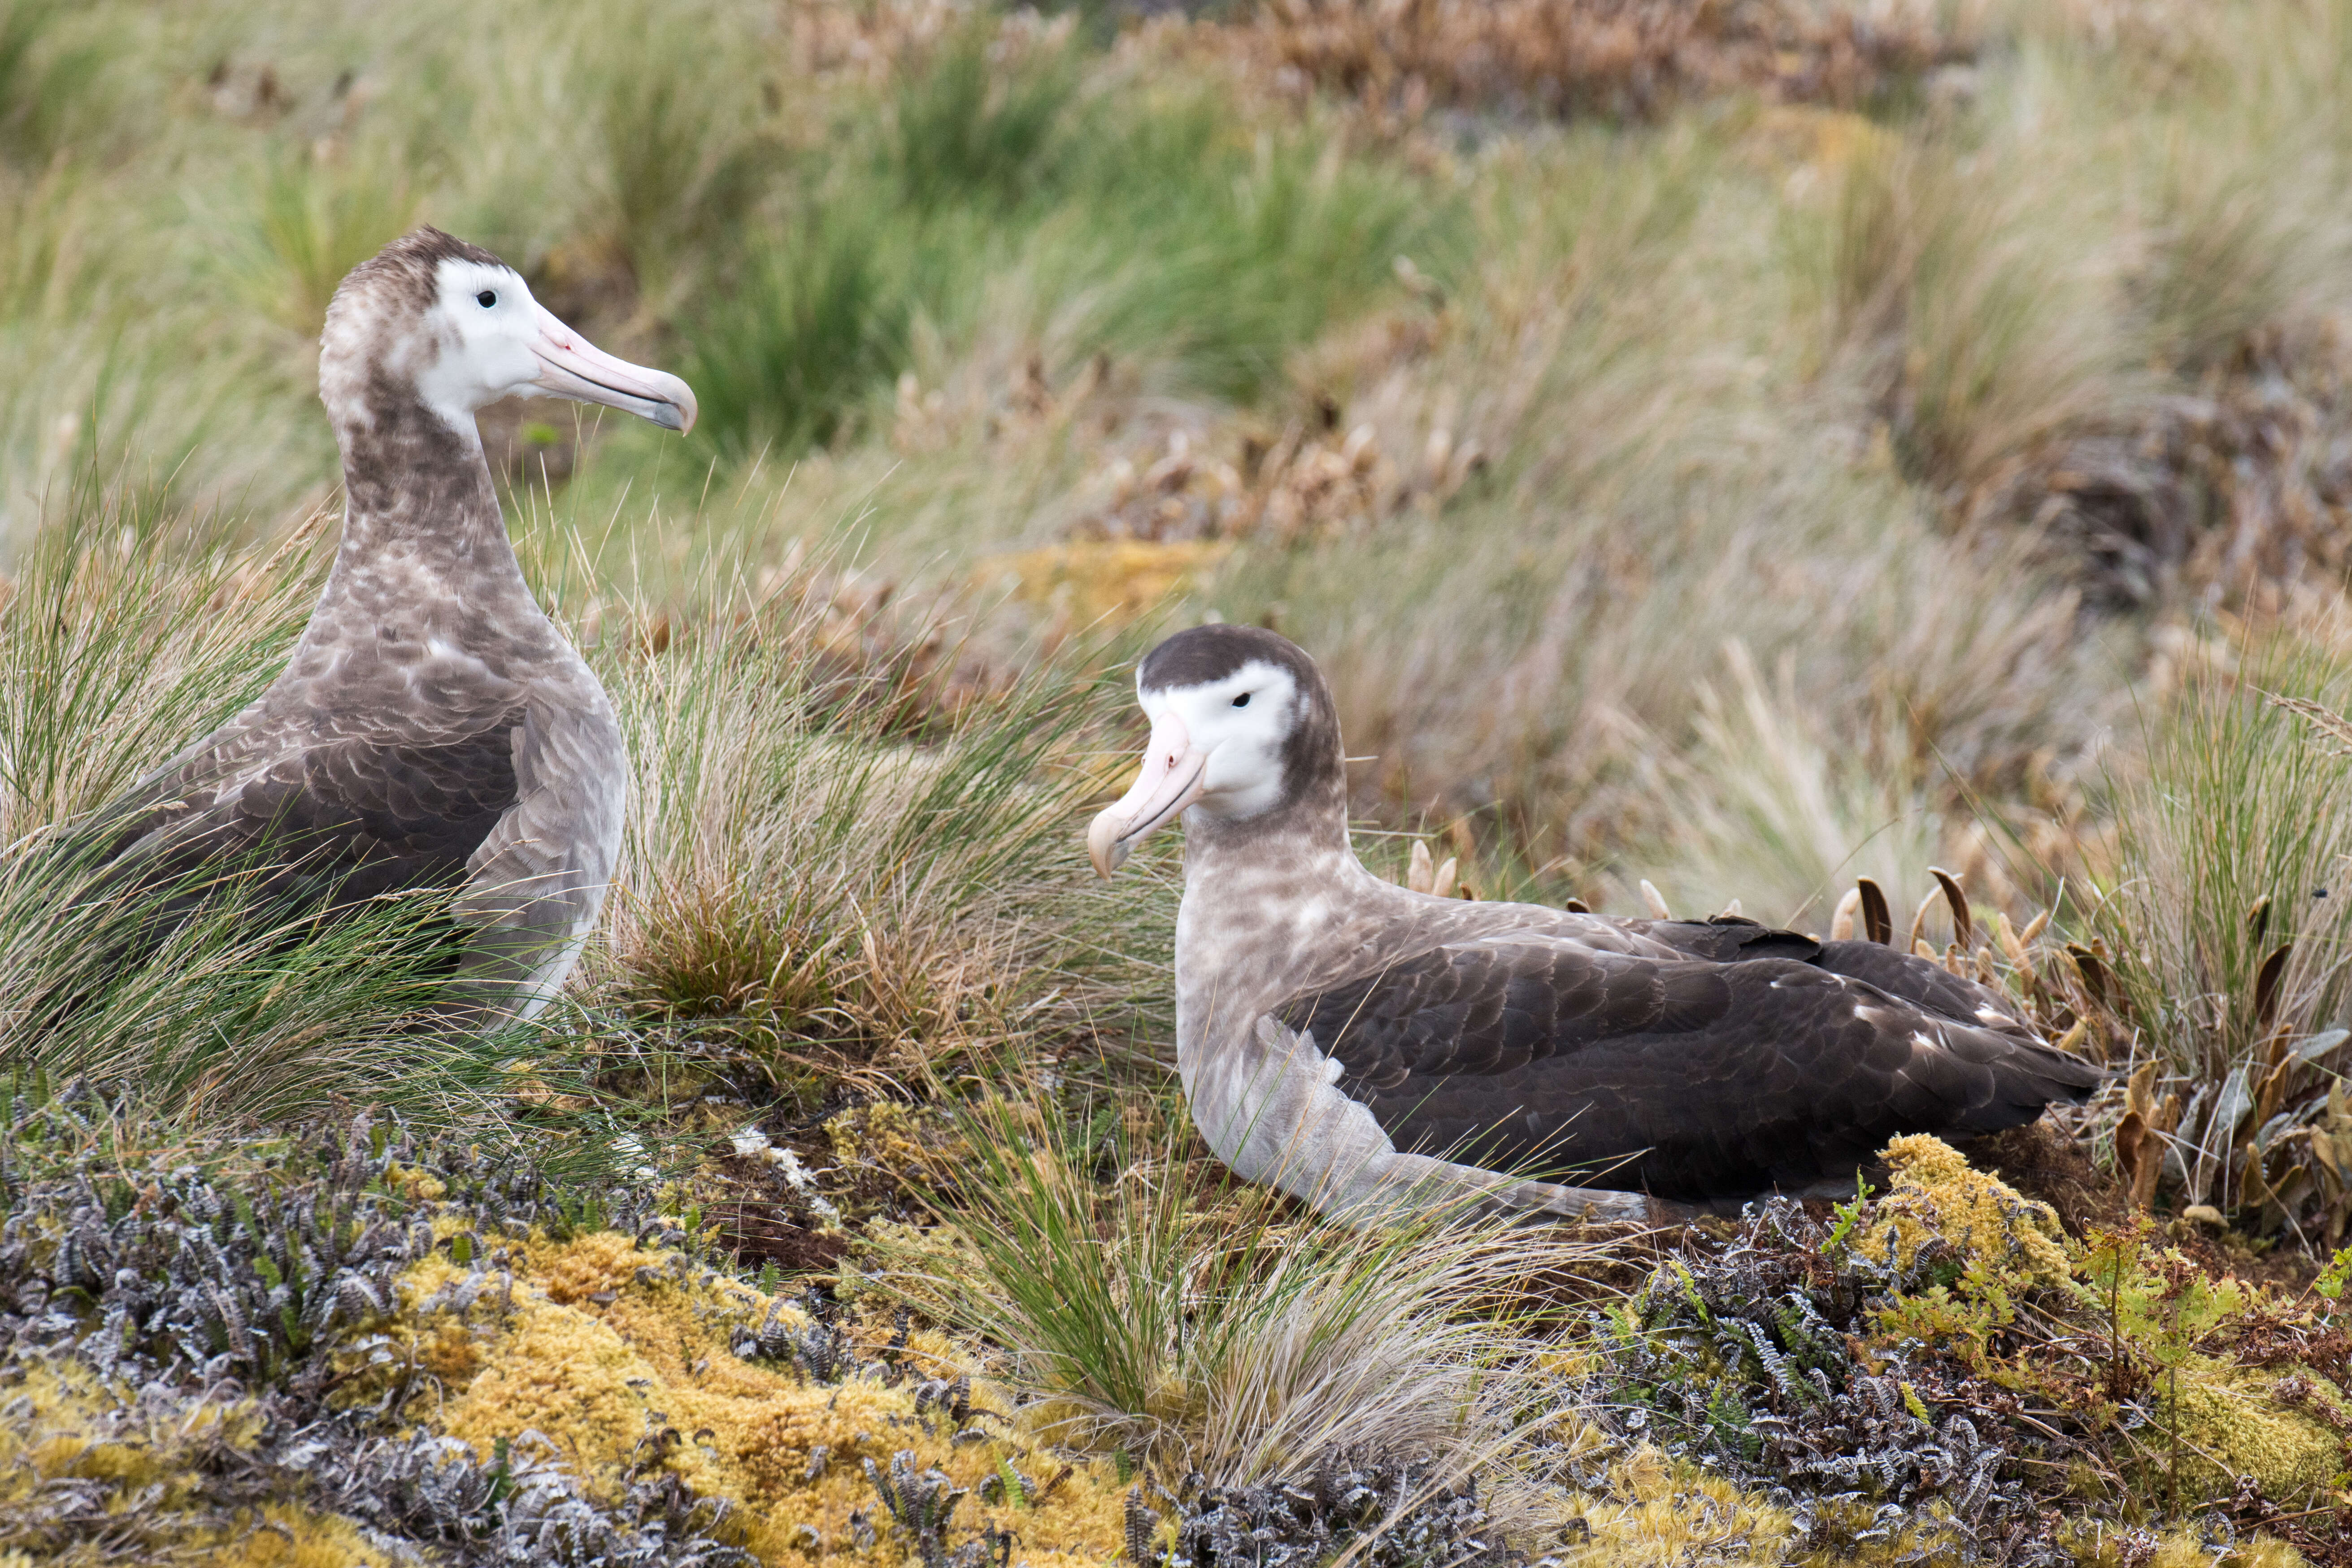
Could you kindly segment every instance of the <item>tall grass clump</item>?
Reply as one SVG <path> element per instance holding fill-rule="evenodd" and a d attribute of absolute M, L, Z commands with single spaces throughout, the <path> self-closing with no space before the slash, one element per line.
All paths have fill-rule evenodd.
<path fill-rule="evenodd" d="M 2345 879 L 2352 848 L 2352 761 L 2338 746 L 2317 743 L 2294 703 L 2324 714 L 2341 711 L 2352 689 L 2340 664 L 2293 645 L 2248 653 L 2243 667 L 2193 678 L 2169 710 L 2147 716 L 2143 774 L 2116 784 L 2114 850 L 2091 928 L 2099 948 L 2077 955 L 2090 993 L 2118 1012 L 2140 1054 L 2180 1099 L 2170 1169 L 2187 1201 L 2259 1211 L 2268 1203 L 2275 1225 L 2314 1191 L 2308 1127 L 2326 1119 L 2352 984 L 2352 906 Z"/>
<path fill-rule="evenodd" d="M 1276 1201 L 1259 1189 L 1225 1190 L 1196 1206 L 1180 1130 L 1112 1149 L 1108 1182 L 1050 1111 L 993 1099 L 965 1113 L 956 1246 L 891 1253 L 886 1287 L 1007 1350 L 1013 1386 L 1044 1402 L 1040 1417 L 1064 1444 L 1130 1455 L 1170 1482 L 1196 1470 L 1218 1486 L 1303 1480 L 1342 1458 L 1429 1462 L 1447 1485 L 1506 1450 L 1524 1404 L 1525 1378 L 1506 1364 L 1527 1352 L 1526 1289 L 1545 1274 L 1581 1261 L 1584 1250 L 1442 1205 L 1371 1229 L 1280 1217 Z"/>
<path fill-rule="evenodd" d="M 307 339 L 318 335 L 334 291 L 345 275 L 414 225 L 418 197 L 394 155 L 376 147 L 355 152 L 331 147 L 303 149 L 276 156 L 259 177 L 249 253 L 240 281 L 252 305 L 288 331 Z"/>
<path fill-rule="evenodd" d="M 625 258 L 640 296 L 656 310 L 667 311 L 679 289 L 701 273 L 704 260 L 746 216 L 776 174 L 782 158 L 759 109 L 757 37 L 740 13 L 719 5 L 669 6 L 626 1 L 602 8 L 598 26 L 583 29 L 570 86 L 594 133 L 594 154 L 604 174 L 596 226 L 608 247 Z"/>
<path fill-rule="evenodd" d="M 262 888 L 280 868 L 264 862 L 185 876 L 159 889 L 126 889 L 91 873 L 71 843 L 18 843 L 0 865 L 0 1068 L 60 1085 L 76 1078 L 128 1096 L 155 1121 L 192 1134 L 301 1121 L 355 1104 L 387 1104 L 431 1122 L 465 1113 L 504 1086 L 503 1065 L 515 1048 L 469 1028 L 450 1029 L 437 1009 L 448 967 L 446 895 L 380 898 L 330 920 L 278 908 Z"/>
<path fill-rule="evenodd" d="M 1899 741 L 1882 740 L 1874 755 L 1830 742 L 1796 695 L 1793 649 L 1785 653 L 1769 679 L 1743 643 L 1726 647 L 1722 677 L 1699 688 L 1696 745 L 1675 774 L 1682 818 L 1664 847 L 1664 861 L 1643 868 L 1686 916 L 1711 913 L 1736 899 L 1751 917 L 1801 929 L 1826 929 L 1828 912 L 1856 877 L 1869 876 L 1901 901 L 1917 899 L 1941 847 L 1940 822 L 1929 784 Z"/>
<path fill-rule="evenodd" d="M 2113 297 L 2121 258 L 2114 242 L 2084 244 L 2089 178 L 2046 153 L 2030 158 L 2022 148 L 1976 149 L 1956 144 L 1950 133 L 1926 126 L 1906 136 L 1873 138 L 1848 163 L 1828 226 L 1825 297 L 1833 342 L 1874 395 L 1906 472 L 1963 511 L 1985 500 L 2043 445 L 2093 416 L 2121 417 L 2134 395 L 2132 337 Z"/>
<path fill-rule="evenodd" d="M 344 1102 L 383 1101 L 436 1119 L 491 1085 L 502 1052 L 493 1044 L 445 1036 L 428 1016 L 446 957 L 446 908 L 432 897 L 386 899 L 327 923 L 273 903 L 259 889 L 280 868 L 260 863 L 194 868 L 143 889 L 108 879 L 92 865 L 106 838 L 89 815 L 256 696 L 276 672 L 317 591 L 317 521 L 271 550 L 224 544 L 211 524 L 160 507 L 151 490 L 80 485 L 30 542 L 0 606 L 0 1063 L 61 1080 L 79 1075 L 127 1088 L 165 1121 L 187 1130 L 215 1130 L 304 1116 Z"/>
<path fill-rule="evenodd" d="M 2147 53 L 2098 47 L 2081 37 L 2044 37 L 2036 50 L 2051 74 L 2050 106 L 2069 142 L 2105 134 L 2123 154 L 2112 167 L 2116 183 L 2129 194 L 2135 257 L 2126 273 L 2127 328 L 2143 337 L 2157 364 L 2192 381 L 2240 367 L 2234 363 L 2281 328 L 2304 328 L 2346 303 L 2346 268 L 2352 230 L 2322 193 L 2340 185 L 2347 152 L 2337 106 L 2346 85 L 2347 18 L 2340 5 L 2256 5 L 2237 13 L 2185 12 L 2168 26 L 2168 42 L 2186 68 L 2152 81 Z"/>
<path fill-rule="evenodd" d="M 1090 300 L 1089 331 L 1104 348 L 1163 363 L 1177 390 L 1244 402 L 1279 386 L 1288 356 L 1352 310 L 1392 292 L 1397 258 L 1417 252 L 1417 265 L 1443 275 L 1458 258 L 1460 212 L 1444 193 L 1351 153 L 1342 137 L 1305 129 L 1264 130 L 1245 141 L 1236 134 L 1214 100 L 1181 101 L 1097 131 L 1071 182 L 1077 195 L 1046 232 L 1032 264 L 1053 283 L 1048 291 Z"/>
<path fill-rule="evenodd" d="M 974 1049 L 1004 1047 L 1078 1023 L 1106 958 L 1073 948 L 1085 868 L 1076 832 L 1086 784 L 1066 764 L 1096 698 L 1091 683 L 1047 669 L 1014 676 L 998 690 L 954 696 L 955 651 L 933 663 L 944 628 L 914 625 L 904 640 L 863 647 L 814 579 L 746 611 L 681 626 L 662 652 L 638 647 L 618 656 L 606 673 L 639 771 L 603 971 L 607 994 L 640 1016 L 698 1026 L 748 1044 L 782 1086 L 815 1067 L 902 1089 L 927 1085 Z"/>
<path fill-rule="evenodd" d="M 908 366 L 923 332 L 953 346 L 1002 329 L 982 302 L 1004 296 L 1028 300 L 1042 319 L 1021 324 L 1072 361 L 1102 353 L 1143 365 L 1155 386 L 1181 395 L 1247 402 L 1280 386 L 1288 357 L 1348 313 L 1396 289 L 1393 265 L 1408 250 L 1433 268 L 1452 257 L 1451 204 L 1432 189 L 1350 153 L 1340 136 L 1285 128 L 1243 138 L 1208 98 L 1128 105 L 1113 92 L 1083 98 L 1071 55 L 1048 39 L 1007 55 L 988 32 L 965 28 L 896 81 L 887 129 L 862 153 L 854 136 L 820 167 L 812 160 L 743 231 L 702 299 L 680 310 L 679 327 L 710 440 L 726 456 L 789 455 L 858 432 L 858 405 Z"/>
<path fill-rule="evenodd" d="M 23 549 L 0 605 L 0 844 L 91 811 L 258 695 L 292 646 L 316 595 L 325 517 L 315 515 L 281 543 L 263 551 L 238 548 L 219 539 L 204 521 L 167 509 L 149 486 L 101 484 L 85 478 L 55 505 Z"/>
<path fill-rule="evenodd" d="M 1010 238 L 1034 225 L 1066 153 L 1079 82 L 1076 63 L 1057 35 L 1024 40 L 988 18 L 973 18 L 897 68 L 875 120 L 831 137 L 824 156 L 790 161 L 754 140 L 709 173 L 684 165 L 715 132 L 706 124 L 644 181 L 648 198 L 676 201 L 678 188 L 700 192 L 698 211 L 727 205 L 740 231 L 726 247 L 707 247 L 706 286 L 678 313 L 690 378 L 701 401 L 705 438 L 728 458 L 773 454 L 789 460 L 855 426 L 859 404 L 906 367 L 918 321 L 952 326 L 975 291 L 970 276 L 995 265 Z M 616 177 L 651 158 L 687 106 L 656 114 L 632 98 L 627 160 L 614 153 Z M 624 233 L 646 232 L 649 220 L 624 212 Z M 756 215 L 742 211 L 766 186 L 768 198 Z"/>
<path fill-rule="evenodd" d="M 784 227 L 751 243 L 740 275 L 687 321 L 685 372 L 701 401 L 703 438 L 723 458 L 741 458 L 771 454 L 786 463 L 836 438 L 871 390 L 899 371 L 918 310 L 926 243 L 919 226 L 901 213 L 846 198 L 810 207 Z"/>
<path fill-rule="evenodd" d="M 1045 193 L 1069 155 L 1081 82 L 1077 59 L 1056 33 L 1041 39 L 1012 39 L 983 15 L 951 30 L 923 66 L 902 72 L 891 88 L 880 160 L 887 175 L 911 203 L 925 207 L 973 203 L 1009 206 Z"/>
<path fill-rule="evenodd" d="M 0 0 L 0 158 L 36 167 L 57 153 L 97 83 L 106 63 L 106 51 L 89 40 L 68 37 L 58 23 L 70 19 L 71 7 L 60 0 Z"/>

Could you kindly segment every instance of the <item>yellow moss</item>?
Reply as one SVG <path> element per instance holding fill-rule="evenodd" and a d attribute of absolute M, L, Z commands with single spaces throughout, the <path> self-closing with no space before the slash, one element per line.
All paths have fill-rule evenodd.
<path fill-rule="evenodd" d="M 1104 541 L 1080 541 L 983 560 L 976 570 L 979 581 L 989 584 L 1010 576 L 1023 599 L 1066 606 L 1080 624 L 1127 620 L 1157 605 L 1203 572 L 1214 567 L 1232 549 L 1231 541 L 1151 542 L 1126 539 Z"/>
<path fill-rule="evenodd" d="M 638 1250 L 632 1237 L 609 1231 L 584 1236 L 562 1247 L 541 1247 L 531 1249 L 534 1261 L 532 1281 L 557 1303 L 570 1305 L 599 1294 L 617 1292 L 633 1281 L 637 1268 L 656 1265 L 660 1260 Z"/>
<path fill-rule="evenodd" d="M 1645 1445 L 1608 1466 L 1605 1489 L 1573 1498 L 1561 1518 L 1572 1548 L 1561 1556 L 1578 1568 L 1645 1568 L 1698 1562 L 1725 1564 L 1780 1563 L 1793 1529 L 1790 1515 L 1721 1478 Z"/>
<path fill-rule="evenodd" d="M 2259 1538 L 2234 1545 L 2216 1559 L 2213 1548 L 2204 1542 L 2198 1531 L 2182 1529 L 2165 1538 L 2147 1568 L 2299 1568 L 2306 1561 L 2297 1550 L 2279 1541 Z"/>
<path fill-rule="evenodd" d="M 394 1163 L 388 1167 L 384 1178 L 385 1184 L 411 1201 L 421 1203 L 436 1201 L 444 1197 L 447 1190 L 445 1183 L 433 1175 Z"/>
<path fill-rule="evenodd" d="M 824 1125 L 837 1161 L 845 1165 L 878 1164 L 894 1171 L 919 1166 L 926 1154 L 915 1138 L 912 1121 L 905 1107 L 894 1101 L 881 1101 L 832 1117 Z"/>
<path fill-rule="evenodd" d="M 350 1527 L 299 1510 L 255 1521 L 257 1526 L 280 1525 L 301 1539 L 330 1543 L 322 1556 L 220 1556 L 216 1549 L 234 1544 L 241 1531 L 224 1532 L 197 1495 L 201 1467 L 226 1451 L 250 1455 L 261 1438 L 263 1422 L 251 1401 L 214 1402 L 149 1415 L 135 1405 L 136 1390 L 109 1384 L 78 1360 L 35 1363 L 7 1385 L 12 1419 L 0 1424 L 0 1515 L 26 1502 L 47 1484 L 61 1480 L 102 1481 L 116 1538 L 110 1551 L 69 1549 L 59 1561 L 69 1563 L 124 1561 L 131 1552 L 160 1560 L 268 1563 L 292 1568 L 390 1568 L 383 1557 L 342 1549 Z M 31 1559 L 0 1554 L 0 1568 L 12 1568 Z M 309 1533 L 293 1530 L 299 1520 Z"/>
<path fill-rule="evenodd" d="M 1780 1568 L 1943 1561 L 1958 1556 L 1958 1538 L 1947 1539 L 1933 1518 L 1857 1549 L 1846 1542 L 1815 1553 L 1799 1551 L 1791 1519 L 1759 1495 L 1646 1445 L 1608 1464 L 1602 1488 L 1573 1498 L 1559 1517 L 1569 1548 L 1549 1552 L 1572 1568 L 1659 1568 L 1702 1563 L 1718 1568 Z M 2258 1536 L 2221 1551 L 2204 1545 L 2194 1529 L 2165 1534 L 2148 1568 L 2298 1568 L 2304 1560 L 2293 1548 Z M 2062 1525 L 2059 1544 L 2083 1568 L 2121 1568 L 2127 1535 L 2110 1523 L 2079 1517 Z M 1570 1418 L 1570 1429 L 1551 1434 L 1573 1451 L 1582 1451 L 1592 1434 Z M 1868 1526 L 1870 1509 L 1857 1502 L 1851 1521 L 1857 1530 Z"/>
<path fill-rule="evenodd" d="M 2072 1267 L 2062 1227 L 2049 1205 L 2023 1198 L 2001 1181 L 1974 1170 L 1956 1149 L 1929 1135 L 1895 1138 L 1883 1152 L 1892 1175 L 1890 1192 L 1876 1205 L 1874 1227 L 1863 1247 L 1872 1256 L 1884 1257 L 1892 1239 L 1898 1259 L 1907 1266 L 1930 1238 L 1942 1239 L 1964 1254 L 1986 1258 L 2000 1274 L 2014 1282 L 2062 1287 L 2072 1279 Z"/>
<path fill-rule="evenodd" d="M 213 1403 L 177 1412 L 162 1429 L 114 1427 L 99 1436 L 100 1425 L 134 1397 L 132 1391 L 110 1386 L 81 1363 L 37 1363 L 16 1384 L 11 1398 L 23 1400 L 22 1413 L 0 1426 L 0 1469 L 21 1480 L 72 1478 L 107 1481 L 127 1495 L 163 1484 L 162 1506 L 173 1507 L 185 1488 L 178 1467 L 182 1456 L 196 1449 L 224 1448 L 248 1453 L 260 1439 L 262 1422 L 251 1401 Z"/>
<path fill-rule="evenodd" d="M 320 1514 L 290 1504 L 264 1504 L 260 1519 L 226 1542 L 194 1559 L 208 1568 L 392 1568 L 395 1560 L 371 1545 L 353 1522 L 339 1516 Z"/>
<path fill-rule="evenodd" d="M 2323 1421 L 2282 1403 L 2276 1393 L 2282 1374 L 2242 1367 L 2212 1358 L 2193 1354 L 2179 1368 L 2179 1399 L 2182 1498 L 2227 1496 L 2242 1474 L 2260 1480 L 2265 1497 L 2273 1500 L 2303 1498 L 2331 1485 L 2343 1465 L 2343 1443 Z M 2163 1407 L 2157 1427 L 2145 1435 L 2159 1465 L 2165 1464 L 2172 1387 L 2169 1373 L 2159 1373 L 2156 1390 Z M 2298 1373 L 2315 1397 L 2341 1408 L 2341 1392 L 2314 1373 Z"/>
<path fill-rule="evenodd" d="M 2161 1535 L 2153 1556 L 2139 1560 L 2148 1568 L 2300 1568 L 2305 1560 L 2291 1545 L 2258 1535 L 2221 1549 L 2206 1543 L 2198 1530 L 2181 1527 Z M 2074 1519 L 2061 1525 L 2057 1542 L 2080 1568 L 2120 1568 L 2128 1560 L 2126 1544 L 2141 1539 L 2139 1532 L 2121 1530 L 2112 1522 L 2091 1519 Z"/>
<path fill-rule="evenodd" d="M 1038 1568 L 1102 1563 L 1120 1553 L 1125 1491 L 1109 1463 L 1082 1462 L 1035 1507 L 982 1504 L 977 1489 L 1003 1461 L 1044 1487 L 1066 1463 L 998 1421 L 974 1417 L 988 1436 L 959 1445 L 937 1409 L 928 1433 L 915 1413 L 911 1378 L 897 1389 L 858 1377 L 835 1387 L 803 1382 L 788 1371 L 738 1360 L 727 1348 L 732 1324 L 764 1321 L 773 1300 L 734 1281 L 682 1282 L 670 1271 L 637 1277 L 664 1260 L 632 1248 L 626 1238 L 600 1235 L 557 1245 L 539 1239 L 512 1247 L 516 1310 L 497 1328 L 478 1310 L 467 1343 L 477 1368 L 419 1416 L 486 1456 L 535 1430 L 577 1471 L 593 1494 L 612 1497 L 628 1466 L 668 1470 L 697 1493 L 738 1503 L 732 1524 L 744 1544 L 770 1563 L 856 1556 L 849 1514 L 862 1510 L 882 1536 L 867 1561 L 881 1568 L 909 1561 L 862 1468 L 866 1458 L 887 1471 L 894 1453 L 912 1449 L 919 1468 L 937 1467 L 973 1494 L 958 1506 L 951 1534 L 960 1542 L 984 1524 L 1018 1532 L 1023 1558 Z M 926 1331 L 906 1347 L 919 1374 L 943 1375 L 967 1360 L 946 1336 Z M 450 1278 L 456 1267 L 439 1257 L 411 1270 L 403 1295 L 413 1303 Z M 447 1346 L 449 1324 L 404 1324 L 414 1343 Z M 974 1406 L 1010 1414 L 1004 1394 L 982 1383 Z M 805 1326 L 797 1308 L 785 1307 L 784 1320 Z"/>

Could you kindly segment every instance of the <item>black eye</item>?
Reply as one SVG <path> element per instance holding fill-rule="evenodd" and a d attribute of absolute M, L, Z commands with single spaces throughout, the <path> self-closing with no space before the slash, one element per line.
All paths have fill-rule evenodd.
<path fill-rule="evenodd" d="M 1231 705 L 1234 708 L 1243 708 L 1248 705 L 1250 699 L 1251 693 L 1245 692 L 1234 699 Z"/>
<path fill-rule="evenodd" d="M 494 290 L 485 289 L 476 295 L 477 301 L 483 309 L 494 308 L 498 301 L 498 295 Z"/>

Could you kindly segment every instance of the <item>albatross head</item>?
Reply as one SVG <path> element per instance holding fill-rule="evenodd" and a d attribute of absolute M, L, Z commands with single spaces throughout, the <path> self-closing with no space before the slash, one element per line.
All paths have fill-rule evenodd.
<path fill-rule="evenodd" d="M 615 407 L 678 432 L 691 429 L 698 411 L 692 392 L 681 379 L 605 354 L 535 301 L 520 275 L 488 252 L 427 226 L 394 241 L 344 278 L 330 305 L 321 338 L 320 392 L 331 411 L 368 417 L 385 393 L 405 390 L 457 429 L 471 432 L 475 410 L 504 397 L 552 395 Z"/>
<path fill-rule="evenodd" d="M 1320 803 L 1343 792 L 1337 721 L 1328 689 L 1308 655 L 1277 634 L 1250 626 L 1216 625 L 1193 628 L 1167 638 L 1147 656 L 1138 669 L 1139 700 L 1153 724 L 1139 775 L 1122 798 L 1095 817 L 1087 837 L 1090 857 L 1099 875 L 1109 878 L 1147 835 L 1189 809 L 1218 824 L 1262 819 L 1304 802 Z"/>

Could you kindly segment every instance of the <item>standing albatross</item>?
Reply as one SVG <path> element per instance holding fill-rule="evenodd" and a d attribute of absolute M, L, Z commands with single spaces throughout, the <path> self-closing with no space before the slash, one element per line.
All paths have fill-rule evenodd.
<path fill-rule="evenodd" d="M 1308 655 L 1259 628 L 1211 625 L 1164 640 L 1139 667 L 1138 694 L 1153 725 L 1140 773 L 1123 798 L 1096 817 L 1087 837 L 1096 868 L 1108 879 L 1141 838 L 1181 813 L 1186 833 L 1184 888 L 1174 939 L 1178 1064 L 1195 1123 L 1217 1155 L 1246 1180 L 1269 1182 L 1329 1213 L 1365 1215 L 1382 1204 L 1456 1194 L 1525 1212 L 1646 1219 L 1662 1213 L 1648 1200 L 1720 1201 L 1852 1180 L 1896 1133 L 1982 1134 L 2033 1121 L 2053 1100 L 2081 1100 L 2104 1075 L 2042 1042 L 1992 991 L 1874 942 L 1826 942 L 1745 921 L 1625 921 L 1535 906 L 1441 899 L 1375 879 L 1350 849 L 1339 731 L 1329 690 Z"/>
<path fill-rule="evenodd" d="M 562 984 L 604 900 L 621 835 L 627 760 L 603 685 L 536 602 L 509 542 L 474 414 L 500 397 L 552 395 L 618 408 L 682 433 L 695 423 L 696 400 L 682 380 L 606 355 L 535 302 L 521 276 L 487 251 L 425 226 L 395 241 L 345 277 L 330 303 L 321 337 L 319 387 L 341 450 L 347 510 L 324 591 L 285 670 L 245 710 L 152 771 L 92 818 L 103 880 L 114 888 L 201 888 L 211 869 L 257 866 L 273 915 L 346 909 L 384 892 L 446 888 L 457 934 L 451 1010 L 485 1020 L 536 1014 Z"/>

